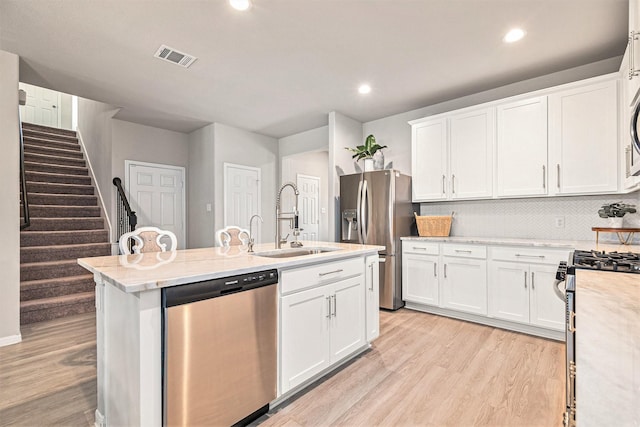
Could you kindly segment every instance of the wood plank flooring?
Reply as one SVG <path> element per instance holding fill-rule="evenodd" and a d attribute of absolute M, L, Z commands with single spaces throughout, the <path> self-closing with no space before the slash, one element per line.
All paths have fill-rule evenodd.
<path fill-rule="evenodd" d="M 560 426 L 564 402 L 564 344 L 552 341 L 442 317 L 402 309 L 396 312 L 381 312 L 381 337 L 374 342 L 373 348 L 330 376 L 261 419 L 260 426 L 367 426 L 378 425 L 401 426 Z M 68 318 L 33 324 L 23 328 L 23 343 L 0 348 L 0 425 L 43 426 L 92 426 L 96 399 L 95 314 L 85 314 Z"/>

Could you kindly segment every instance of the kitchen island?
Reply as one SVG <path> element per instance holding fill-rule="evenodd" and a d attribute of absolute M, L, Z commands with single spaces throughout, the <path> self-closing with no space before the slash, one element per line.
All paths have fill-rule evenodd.
<path fill-rule="evenodd" d="M 328 252 L 283 258 L 259 256 L 273 250 L 273 244 L 256 245 L 256 254 L 248 254 L 245 247 L 190 249 L 168 252 L 78 259 L 78 263 L 93 273 L 96 284 L 97 357 L 98 400 L 96 414 L 96 426 L 125 425 L 156 426 L 163 424 L 162 289 L 191 283 L 272 269 L 279 271 L 278 366 L 277 398 L 271 404 L 277 404 L 367 349 L 378 332 L 377 253 L 383 247 L 362 245 L 316 242 L 305 242 L 305 247 L 323 247 Z M 296 342 L 295 333 L 303 333 L 305 338 L 310 334 L 303 329 L 291 329 L 291 323 L 304 324 L 311 320 L 294 317 L 308 314 L 311 310 L 293 311 L 288 304 L 305 293 L 332 292 L 335 316 L 337 294 L 345 282 L 351 290 L 348 299 L 339 303 L 341 313 L 350 313 L 346 332 L 353 335 L 336 340 L 332 337 L 330 349 L 322 350 L 327 356 L 308 353 L 314 349 L 291 353 L 291 344 Z M 322 319 L 330 316 L 322 303 Z M 339 338 L 343 330 L 330 331 Z M 335 349 L 335 342 L 346 343 Z M 353 310 L 346 310 L 348 304 L 353 304 Z M 326 301 L 321 294 L 319 300 Z"/>

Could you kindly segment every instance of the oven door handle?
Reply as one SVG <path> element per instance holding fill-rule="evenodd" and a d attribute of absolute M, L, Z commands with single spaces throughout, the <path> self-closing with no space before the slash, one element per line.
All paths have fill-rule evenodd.
<path fill-rule="evenodd" d="M 555 280 L 554 283 L 553 289 L 556 294 L 561 301 L 566 301 L 566 296 L 565 291 L 560 288 L 560 284 L 566 282 L 563 280 Z"/>

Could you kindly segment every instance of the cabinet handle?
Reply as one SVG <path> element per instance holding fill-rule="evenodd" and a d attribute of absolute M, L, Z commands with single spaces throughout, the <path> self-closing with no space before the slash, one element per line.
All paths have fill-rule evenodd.
<path fill-rule="evenodd" d="M 446 192 L 445 186 L 445 182 L 446 178 L 444 174 L 442 176 L 442 194 L 445 194 Z"/>
<path fill-rule="evenodd" d="M 557 188 L 560 189 L 560 164 L 557 164 Z"/>
<path fill-rule="evenodd" d="M 516 253 L 515 256 L 518 257 L 534 258 L 538 258 L 543 259 L 546 257 L 543 255 L 532 255 L 522 254 Z"/>
<path fill-rule="evenodd" d="M 461 250 L 455 249 L 454 251 L 457 253 L 465 253 L 470 254 L 473 252 L 470 250 Z"/>
<path fill-rule="evenodd" d="M 524 286 L 526 290 L 527 288 L 527 273 L 525 270 L 524 275 Z"/>
<path fill-rule="evenodd" d="M 415 247 L 414 245 L 413 249 L 416 250 L 425 250 L 426 252 L 427 248 L 423 247 Z"/>
<path fill-rule="evenodd" d="M 632 147 L 630 146 L 626 146 L 625 149 L 625 177 L 628 178 L 631 174 L 631 153 Z"/>
<path fill-rule="evenodd" d="M 531 288 L 534 289 L 535 289 L 535 283 L 534 281 L 535 277 L 534 272 L 531 272 Z"/>
<path fill-rule="evenodd" d="M 336 270 L 318 274 L 320 277 L 331 274 L 343 272 L 343 269 L 338 269 Z"/>
<path fill-rule="evenodd" d="M 445 262 L 444 267 L 444 278 L 447 278 L 447 265 Z"/>
<path fill-rule="evenodd" d="M 326 299 L 328 303 L 328 315 L 327 313 L 326 318 L 330 318 L 331 316 L 331 311 L 332 313 L 331 306 L 331 296 L 327 296 Z"/>
<path fill-rule="evenodd" d="M 639 71 L 635 70 L 634 66 L 635 61 L 634 54 L 634 41 L 638 39 L 638 34 L 634 31 L 630 31 L 628 39 L 629 51 L 629 72 L 628 77 L 630 81 L 634 77 L 639 75 Z"/>
<path fill-rule="evenodd" d="M 452 194 L 455 194 L 455 176 L 456 175 L 452 174 L 452 180 L 451 178 L 452 184 Z"/>
<path fill-rule="evenodd" d="M 336 294 L 335 294 L 332 296 L 333 300 L 333 316 L 336 317 L 337 315 L 337 301 Z"/>
<path fill-rule="evenodd" d="M 433 273 L 434 277 L 437 277 L 437 263 L 434 263 L 434 269 Z"/>
<path fill-rule="evenodd" d="M 546 166 L 544 165 L 542 165 L 542 177 L 543 189 L 546 189 Z"/>
<path fill-rule="evenodd" d="M 371 285 L 369 289 L 371 291 L 375 290 L 374 289 L 373 281 L 374 277 L 374 264 L 376 263 L 371 262 L 369 265 L 369 266 L 371 270 L 371 274 L 370 279 L 371 277 L 370 283 Z"/>

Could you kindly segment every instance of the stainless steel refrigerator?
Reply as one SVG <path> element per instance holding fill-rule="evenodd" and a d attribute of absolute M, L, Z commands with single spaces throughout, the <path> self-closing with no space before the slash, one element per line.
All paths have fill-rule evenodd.
<path fill-rule="evenodd" d="M 380 308 L 395 310 L 403 306 L 401 291 L 401 236 L 410 236 L 413 217 L 411 198 L 411 178 L 394 170 L 381 170 L 349 175 L 340 176 L 340 204 L 341 242 L 371 244 L 386 247 L 380 253 Z"/>

